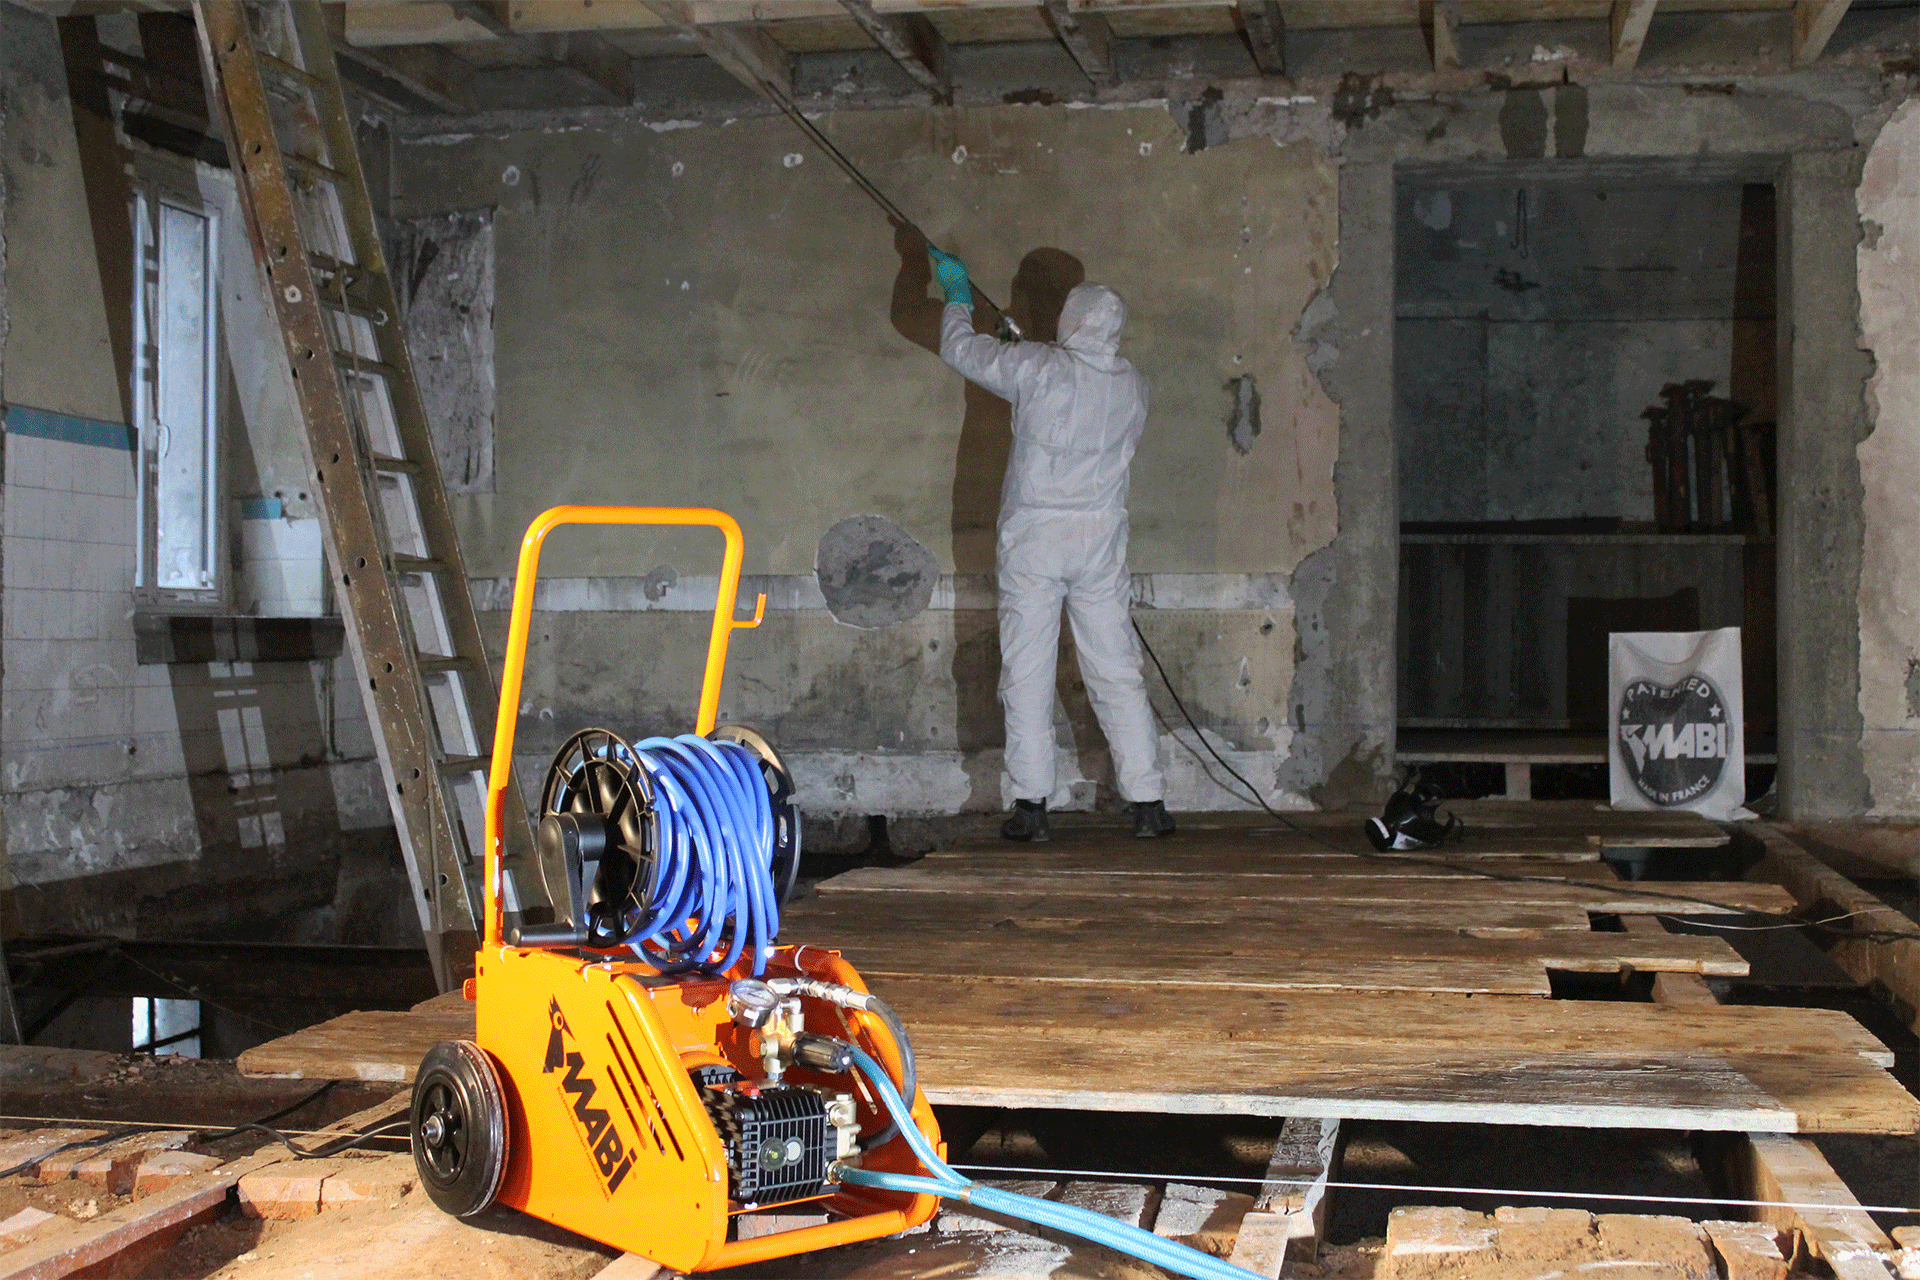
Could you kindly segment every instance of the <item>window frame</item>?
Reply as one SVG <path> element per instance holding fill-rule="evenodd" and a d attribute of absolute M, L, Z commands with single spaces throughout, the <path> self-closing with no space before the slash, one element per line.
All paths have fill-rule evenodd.
<path fill-rule="evenodd" d="M 136 609 L 161 613 L 209 613 L 223 610 L 230 592 L 229 556 L 225 553 L 224 438 L 231 415 L 226 395 L 227 369 L 219 296 L 222 273 L 222 207 L 199 191 L 194 172 L 172 164 L 137 163 L 130 210 L 133 250 L 131 397 L 136 450 L 134 590 Z M 199 220 L 203 276 L 199 286 L 203 343 L 196 362 L 201 383 L 198 429 L 202 451 L 198 480 L 199 585 L 163 585 L 159 580 L 162 544 L 161 471 L 162 445 L 175 426 L 161 420 L 162 379 L 170 365 L 158 348 L 157 319 L 165 286 L 162 231 L 169 207 Z"/>

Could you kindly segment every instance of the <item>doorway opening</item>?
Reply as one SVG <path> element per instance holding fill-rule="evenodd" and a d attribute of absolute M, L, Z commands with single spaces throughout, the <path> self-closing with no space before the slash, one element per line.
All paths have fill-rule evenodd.
<path fill-rule="evenodd" d="M 1777 366 L 1775 186 L 1732 169 L 1712 175 L 1577 163 L 1405 170 L 1396 182 L 1395 423 L 1399 481 L 1398 759 L 1424 765 L 1452 794 L 1605 799 L 1607 792 L 1607 652 L 1609 632 L 1741 628 L 1749 798 L 1770 788 L 1775 755 L 1775 583 Z"/>

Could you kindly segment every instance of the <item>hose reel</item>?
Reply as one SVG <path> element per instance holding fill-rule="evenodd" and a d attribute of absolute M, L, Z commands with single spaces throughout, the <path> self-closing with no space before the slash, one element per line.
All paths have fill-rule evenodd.
<path fill-rule="evenodd" d="M 565 871 L 564 918 L 550 925 L 520 925 L 511 940 L 518 945 L 630 949 L 665 972 L 724 969 L 751 945 L 758 971 L 778 931 L 778 914 L 793 889 L 801 854 L 800 818 L 791 775 L 765 738 L 747 726 L 727 725 L 702 738 L 694 735 L 629 742 L 605 727 L 584 729 L 569 737 L 552 760 L 542 786 L 535 837 L 541 863 Z"/>

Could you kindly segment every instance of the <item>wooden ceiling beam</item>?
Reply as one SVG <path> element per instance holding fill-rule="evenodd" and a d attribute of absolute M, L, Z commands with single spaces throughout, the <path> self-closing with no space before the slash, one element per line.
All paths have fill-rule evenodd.
<path fill-rule="evenodd" d="M 1794 67 L 1803 67 L 1817 61 L 1850 6 L 1850 0 L 1798 0 L 1794 6 L 1791 63 Z"/>
<path fill-rule="evenodd" d="M 669 25 L 693 37 L 706 55 L 754 91 L 781 105 L 782 98 L 790 104 L 793 92 L 790 54 L 760 26 L 707 25 L 697 21 L 696 6 L 687 0 L 648 0 L 649 7 Z"/>
<path fill-rule="evenodd" d="M 363 90 L 369 87 L 351 73 L 358 67 L 374 78 L 383 79 L 443 112 L 469 114 L 479 110 L 473 88 L 474 67 L 437 45 L 427 44 L 370 49 L 353 44 L 347 31 L 352 11 L 341 5 L 328 5 L 325 10 L 332 45 L 345 73 Z"/>
<path fill-rule="evenodd" d="M 397 4 L 366 3 L 361 0 L 327 8 L 338 8 L 343 14 L 342 34 L 347 43 L 359 48 L 401 45 L 448 44 L 491 41 L 495 38 L 486 27 L 460 14 L 452 3 L 441 0 L 423 0 L 419 3 Z"/>
<path fill-rule="evenodd" d="M 1455 0 L 1420 0 L 1419 11 L 1423 34 L 1430 53 L 1435 71 L 1455 70 L 1461 66 L 1458 44 L 1459 13 Z"/>
<path fill-rule="evenodd" d="M 1105 17 L 1084 9 L 1075 11 L 1067 0 L 1043 0 L 1042 8 L 1046 20 L 1056 37 L 1089 80 L 1098 85 L 1111 84 L 1117 77 L 1111 28 Z"/>
<path fill-rule="evenodd" d="M 1613 0 L 1610 21 L 1611 32 L 1610 41 L 1612 69 L 1621 73 L 1631 72 L 1637 64 L 1658 0 Z"/>
<path fill-rule="evenodd" d="M 1286 76 L 1286 29 L 1283 15 L 1276 0 L 1237 0 L 1237 12 L 1240 26 L 1258 69 L 1266 76 L 1282 77 Z"/>
<path fill-rule="evenodd" d="M 632 60 L 627 54 L 591 30 L 547 35 L 530 34 L 515 30 L 510 23 L 511 5 L 480 0 L 455 0 L 453 7 L 457 15 L 487 30 L 494 38 L 517 49 L 540 62 L 568 73 L 573 80 L 611 105 L 625 106 L 632 103 Z"/>
<path fill-rule="evenodd" d="M 940 105 L 951 105 L 953 97 L 949 51 L 943 36 L 923 13 L 885 14 L 877 13 L 871 0 L 840 0 L 846 11 L 890 57 Z"/>

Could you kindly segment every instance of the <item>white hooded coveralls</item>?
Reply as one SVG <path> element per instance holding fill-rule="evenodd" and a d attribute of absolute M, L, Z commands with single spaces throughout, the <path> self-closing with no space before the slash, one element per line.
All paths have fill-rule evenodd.
<path fill-rule="evenodd" d="M 1015 798 L 1039 800 L 1050 796 L 1055 782 L 1054 696 L 1061 604 L 1066 603 L 1088 696 L 1110 747 L 1120 793 L 1129 802 L 1163 799 L 1158 742 L 1129 613 L 1130 579 L 1126 564 L 1128 471 L 1147 414 L 1147 385 L 1137 368 L 1116 353 L 1127 310 L 1117 294 L 1104 286 L 1083 283 L 1070 290 L 1060 314 L 1056 344 L 1003 342 L 974 332 L 969 308 L 955 303 L 943 308 L 941 356 L 956 372 L 1012 403 L 1013 444 L 1003 488 L 996 557 L 1002 667 L 998 693 L 1005 713 L 1005 761 Z"/>

